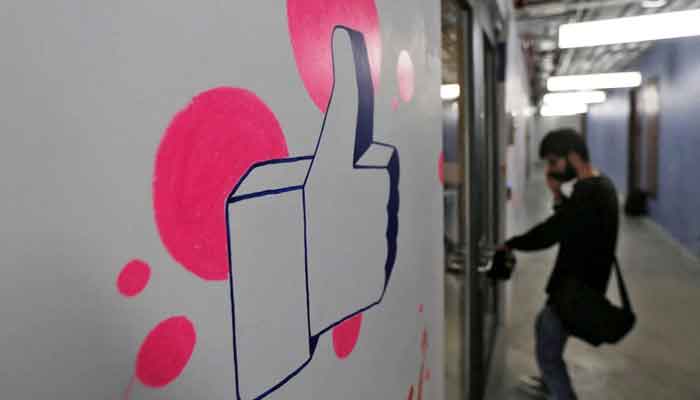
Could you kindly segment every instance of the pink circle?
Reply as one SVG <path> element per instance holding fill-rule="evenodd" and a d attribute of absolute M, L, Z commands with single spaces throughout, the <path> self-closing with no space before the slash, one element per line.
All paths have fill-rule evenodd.
<path fill-rule="evenodd" d="M 153 179 L 153 204 L 157 226 L 163 243 L 173 258 L 187 269 L 204 280 L 224 280 L 228 278 L 227 234 L 225 213 L 226 201 L 231 191 L 246 171 L 256 162 L 288 156 L 287 145 L 280 125 L 272 111 L 252 92 L 238 88 L 221 87 L 203 92 L 194 98 L 190 104 L 174 116 L 161 141 L 156 157 Z"/>
<path fill-rule="evenodd" d="M 336 26 L 341 25 L 362 32 L 365 37 L 373 83 L 376 91 L 379 84 L 382 51 L 378 13 L 374 0 L 311 0 L 287 0 L 287 12 L 290 38 L 298 70 L 311 99 L 322 112 L 326 111 L 333 85 L 332 46 L 332 32 Z"/>
<path fill-rule="evenodd" d="M 438 176 L 440 181 L 444 186 L 445 181 L 444 168 L 444 152 L 441 152 L 439 156 L 438 163 Z"/>
<path fill-rule="evenodd" d="M 138 259 L 134 259 L 129 262 L 123 267 L 118 276 L 116 283 L 119 293 L 126 297 L 132 297 L 141 293 L 148 283 L 151 275 L 151 270 L 148 264 L 143 261 Z"/>
<path fill-rule="evenodd" d="M 415 78 L 414 64 L 409 54 L 406 50 L 402 50 L 399 55 L 397 66 L 397 75 L 399 90 L 399 95 L 404 102 L 408 102 L 412 99 L 414 94 Z"/>
<path fill-rule="evenodd" d="M 332 332 L 333 344 L 335 352 L 338 358 L 343 359 L 347 358 L 351 354 L 355 347 L 359 337 L 362 321 L 362 314 L 360 313 L 344 321 L 334 328 Z"/>
<path fill-rule="evenodd" d="M 137 356 L 136 369 L 136 376 L 145 385 L 156 388 L 166 386 L 178 377 L 184 369 L 193 352 L 196 341 L 196 333 L 193 325 L 185 316 L 175 316 L 160 322 L 147 336 L 141 346 Z"/>

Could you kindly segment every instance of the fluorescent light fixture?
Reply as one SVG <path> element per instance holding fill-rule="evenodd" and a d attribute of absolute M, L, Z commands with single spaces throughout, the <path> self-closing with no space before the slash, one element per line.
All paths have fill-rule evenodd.
<path fill-rule="evenodd" d="M 460 95 L 460 88 L 459 84 L 442 84 L 440 92 L 442 100 L 447 101 L 456 100 Z"/>
<path fill-rule="evenodd" d="M 637 72 L 623 72 L 621 73 L 593 74 L 589 75 L 579 75 L 557 76 L 548 78 L 547 83 L 547 89 L 552 92 L 603 89 L 637 87 L 641 85 L 642 79 L 641 73 Z"/>
<path fill-rule="evenodd" d="M 644 0 L 641 4 L 643 8 L 649 8 L 647 9 L 654 8 L 659 8 L 664 6 L 668 3 L 667 0 Z"/>
<path fill-rule="evenodd" d="M 541 116 L 545 117 L 564 116 L 568 116 L 572 115 L 583 114 L 588 111 L 588 106 L 583 103 L 576 104 L 572 103 L 571 104 L 567 104 L 555 106 L 545 104 L 540 108 L 540 112 Z"/>
<path fill-rule="evenodd" d="M 595 103 L 603 103 L 606 99 L 606 93 L 603 91 L 582 91 L 578 92 L 568 92 L 548 93 L 543 96 L 543 103 L 551 105 L 563 104 L 578 103 L 590 104 Z"/>
<path fill-rule="evenodd" d="M 572 48 L 596 46 L 647 41 L 695 36 L 700 35 L 700 8 L 695 10 L 661 13 L 641 16 L 610 19 L 578 23 L 564 24 L 559 27 L 559 48 Z"/>

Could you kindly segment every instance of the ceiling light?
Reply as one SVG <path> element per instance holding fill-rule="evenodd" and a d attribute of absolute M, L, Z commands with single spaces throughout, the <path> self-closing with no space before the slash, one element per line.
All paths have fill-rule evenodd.
<path fill-rule="evenodd" d="M 573 48 L 628 43 L 695 36 L 700 35 L 700 9 L 656 14 L 640 16 L 610 19 L 568 24 L 564 24 L 559 27 L 559 48 Z"/>
<path fill-rule="evenodd" d="M 603 103 L 606 99 L 606 93 L 603 91 L 582 91 L 578 92 L 570 92 L 548 93 L 543 96 L 543 103 L 551 105 L 573 103 L 582 103 L 586 104 L 597 103 Z"/>
<path fill-rule="evenodd" d="M 668 3 L 667 0 L 646 0 L 641 3 L 643 8 L 659 8 L 664 6 Z"/>
<path fill-rule="evenodd" d="M 572 104 L 556 105 L 558 106 L 548 105 L 544 105 L 540 108 L 540 112 L 541 116 L 545 117 L 564 116 L 583 114 L 588 111 L 588 105 L 581 103 L 577 104 L 573 103 Z"/>
<path fill-rule="evenodd" d="M 620 73 L 615 73 L 582 75 L 554 76 L 547 79 L 547 89 L 554 92 L 565 91 L 586 90 L 605 89 L 620 88 L 637 87 L 641 85 L 642 77 L 639 72 L 624 72 Z"/>
<path fill-rule="evenodd" d="M 456 100 L 460 95 L 460 88 L 459 84 L 442 84 L 440 92 L 442 101 L 447 101 Z"/>
<path fill-rule="evenodd" d="M 557 46 L 556 42 L 554 40 L 550 40 L 546 39 L 548 40 L 541 40 L 538 42 L 536 42 L 536 46 L 539 51 L 542 52 L 547 52 L 555 50 Z"/>

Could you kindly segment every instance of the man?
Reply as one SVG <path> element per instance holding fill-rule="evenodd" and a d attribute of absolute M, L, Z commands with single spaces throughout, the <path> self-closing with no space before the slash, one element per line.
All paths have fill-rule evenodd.
<path fill-rule="evenodd" d="M 605 295 L 611 272 L 617 242 L 619 223 L 619 209 L 617 193 L 611 180 L 601 174 L 590 163 L 588 150 L 582 137 L 573 129 L 562 129 L 548 133 L 540 144 L 540 157 L 547 161 L 547 183 L 554 197 L 554 214 L 528 232 L 507 241 L 503 248 L 524 251 L 542 250 L 559 243 L 559 251 L 546 288 L 548 296 L 562 289 L 564 279 L 574 278 Z M 549 298 L 536 319 L 536 358 L 543 378 L 534 378 L 533 386 L 539 386 L 543 395 L 549 395 L 551 399 L 564 400 L 577 399 L 562 355 L 569 335 Z M 570 181 L 577 179 L 571 196 L 566 198 L 561 189 L 562 183 Z"/>

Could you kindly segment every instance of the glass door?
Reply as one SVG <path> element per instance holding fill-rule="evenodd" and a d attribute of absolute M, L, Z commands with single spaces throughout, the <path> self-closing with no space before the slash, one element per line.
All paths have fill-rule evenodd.
<path fill-rule="evenodd" d="M 466 183 L 468 172 L 467 156 L 468 150 L 468 141 L 466 132 L 470 124 L 468 115 L 471 105 L 469 98 L 470 89 L 465 77 L 470 76 L 466 72 L 468 55 L 465 51 L 468 35 L 465 31 L 469 25 L 470 18 L 468 13 L 457 0 L 442 0 L 442 90 L 445 94 L 442 104 L 443 122 L 443 151 L 442 155 L 445 213 L 444 217 L 445 265 L 446 274 L 445 278 L 446 364 L 446 399 L 451 400 L 464 400 L 468 394 L 468 341 L 466 301 L 468 291 L 466 277 L 469 254 L 468 249 L 468 189 Z"/>
<path fill-rule="evenodd" d="M 484 274 L 491 260 L 495 243 L 499 240 L 500 206 L 501 199 L 499 188 L 504 182 L 500 175 L 498 151 L 501 145 L 497 139 L 497 52 L 472 10 L 458 0 L 442 0 L 442 37 L 443 87 L 445 94 L 456 93 L 454 87 L 459 87 L 459 96 L 443 98 L 443 155 L 445 218 L 445 250 L 446 270 L 445 287 L 446 327 L 446 395 L 448 400 L 483 399 L 490 360 L 498 328 L 500 301 L 498 288 Z"/>
<path fill-rule="evenodd" d="M 495 247 L 500 239 L 501 198 L 500 187 L 504 184 L 500 169 L 500 145 L 497 123 L 497 54 L 494 44 L 484 30 L 479 21 L 474 20 L 471 39 L 472 46 L 473 84 L 473 111 L 472 126 L 469 131 L 470 163 L 469 188 L 471 201 L 469 211 L 471 264 L 469 270 L 470 360 L 470 399 L 483 399 L 491 359 L 499 326 L 501 297 L 498 284 L 486 277 L 486 272 L 490 266 Z"/>

